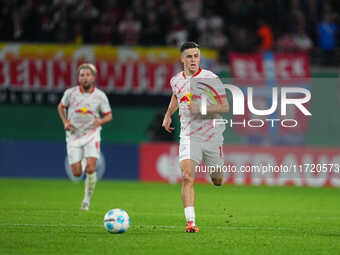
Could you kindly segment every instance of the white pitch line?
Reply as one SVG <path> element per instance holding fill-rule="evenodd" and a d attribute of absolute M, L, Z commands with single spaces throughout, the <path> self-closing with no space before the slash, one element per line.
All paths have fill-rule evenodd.
<path fill-rule="evenodd" d="M 25 226 L 42 227 L 68 227 L 98 227 L 98 225 L 90 225 L 66 224 L 29 224 L 25 223 L 21 224 L 17 223 L 17 224 L 4 223 L 0 223 L 0 227 L 3 226 L 13 226 L 18 227 L 22 226 L 27 227 Z"/>

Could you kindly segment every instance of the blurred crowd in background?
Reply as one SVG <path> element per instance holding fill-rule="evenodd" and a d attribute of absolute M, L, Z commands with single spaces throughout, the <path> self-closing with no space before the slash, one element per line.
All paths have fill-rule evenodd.
<path fill-rule="evenodd" d="M 227 51 L 249 52 L 273 50 L 280 51 L 309 51 L 313 64 L 328 65 L 336 65 L 339 54 L 340 37 L 339 35 L 340 1 L 333 0 L 213 0 L 209 1 L 199 0 L 66 0 L 0 0 L 0 41 L 94 44 L 119 45 L 172 45 L 177 46 L 188 40 L 196 41 L 203 47 L 218 49 L 221 62 L 227 62 Z"/>

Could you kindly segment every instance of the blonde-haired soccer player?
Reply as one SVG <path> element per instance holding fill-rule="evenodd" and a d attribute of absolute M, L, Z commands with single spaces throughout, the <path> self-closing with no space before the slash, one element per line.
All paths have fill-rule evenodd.
<path fill-rule="evenodd" d="M 78 79 L 79 85 L 66 90 L 58 106 L 58 112 L 66 131 L 67 153 L 69 162 L 74 176 L 82 176 L 82 168 L 81 161 L 85 158 L 87 163 L 85 170 L 86 174 L 85 187 L 85 192 L 81 207 L 82 210 L 88 210 L 90 205 L 90 200 L 95 188 L 96 182 L 96 162 L 100 155 L 100 133 L 102 125 L 111 121 L 112 117 L 111 108 L 107 97 L 104 92 L 95 87 L 95 83 L 97 71 L 94 65 L 86 63 L 79 66 L 78 71 Z M 68 112 L 66 117 L 65 109 Z M 102 114 L 102 119 L 100 114 Z"/>
<path fill-rule="evenodd" d="M 195 198 L 194 185 L 195 171 L 203 159 L 207 166 L 221 167 L 224 163 L 222 147 L 223 143 L 223 132 L 225 129 L 225 125 L 214 125 L 213 119 L 221 119 L 221 114 L 229 111 L 229 104 L 226 98 L 225 91 L 217 75 L 210 71 L 200 68 L 200 50 L 198 44 L 191 42 L 186 42 L 181 47 L 181 60 L 184 70 L 173 77 L 170 81 L 173 93 L 168 109 L 164 117 L 162 126 L 170 133 L 174 129 L 171 125 L 171 117 L 175 111 L 179 110 L 181 126 L 180 138 L 179 155 L 180 166 L 182 173 L 182 188 L 181 193 L 186 221 L 187 221 L 186 232 L 198 232 L 199 230 L 195 223 L 195 215 L 194 206 Z M 200 115 L 200 101 L 203 92 L 211 96 L 207 110 L 207 115 Z M 209 173 L 213 182 L 217 187 L 223 184 L 223 172 L 216 172 Z M 194 81 L 202 80 L 200 83 Z"/>

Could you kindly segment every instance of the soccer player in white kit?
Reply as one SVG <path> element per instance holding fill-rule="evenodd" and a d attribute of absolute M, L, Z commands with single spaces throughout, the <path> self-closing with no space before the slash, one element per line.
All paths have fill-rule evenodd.
<path fill-rule="evenodd" d="M 97 71 L 94 65 L 86 63 L 79 66 L 78 71 L 78 79 L 79 85 L 66 90 L 58 106 L 58 112 L 66 131 L 66 139 L 68 160 L 74 176 L 78 177 L 82 175 L 82 166 L 81 161 L 86 158 L 86 166 L 85 170 L 86 174 L 84 198 L 80 209 L 85 210 L 89 210 L 90 200 L 95 188 L 96 182 L 96 162 L 100 155 L 100 133 L 102 125 L 112 120 L 112 114 L 110 105 L 107 97 L 104 92 L 95 87 L 95 83 Z M 65 111 L 67 111 L 67 118 Z M 103 117 L 101 118 L 100 113 Z"/>
<path fill-rule="evenodd" d="M 223 143 L 223 132 L 225 129 L 225 125 L 214 125 L 214 119 L 221 119 L 221 114 L 229 111 L 229 106 L 223 86 L 217 75 L 210 71 L 200 68 L 200 54 L 199 45 L 193 42 L 186 42 L 181 47 L 181 60 L 184 70 L 173 77 L 170 81 L 173 93 L 168 109 L 164 117 L 162 125 L 170 134 L 174 129 L 171 125 L 171 116 L 179 109 L 180 120 L 181 124 L 179 155 L 179 161 L 182 174 L 182 186 L 181 195 L 184 207 L 185 216 L 187 223 L 186 228 L 186 232 L 200 232 L 195 223 L 195 213 L 194 208 L 195 196 L 194 187 L 195 171 L 203 159 L 207 166 L 220 166 L 220 170 L 224 162 L 223 153 L 222 149 Z M 217 186 L 223 185 L 223 171 L 210 172 L 212 182 Z M 201 115 L 201 100 L 202 94 L 211 95 L 210 101 L 208 101 L 206 109 L 206 115 Z M 194 82 L 194 80 L 199 80 L 203 82 Z"/>

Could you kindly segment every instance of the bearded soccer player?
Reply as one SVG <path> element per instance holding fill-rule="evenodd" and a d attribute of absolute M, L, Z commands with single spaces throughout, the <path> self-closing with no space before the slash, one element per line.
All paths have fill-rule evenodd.
<path fill-rule="evenodd" d="M 78 79 L 79 85 L 66 90 L 58 106 L 58 113 L 64 125 L 66 132 L 67 151 L 68 159 L 73 175 L 78 177 L 82 175 L 82 160 L 86 158 L 86 166 L 85 170 L 86 174 L 84 198 L 80 209 L 85 210 L 89 210 L 90 200 L 95 188 L 96 182 L 96 162 L 100 155 L 100 133 L 102 125 L 111 121 L 112 117 L 111 108 L 107 96 L 94 85 L 97 72 L 95 66 L 91 64 L 81 64 L 78 69 Z M 68 112 L 66 117 L 65 109 Z"/>
<path fill-rule="evenodd" d="M 182 184 L 181 195 L 184 207 L 185 216 L 187 223 L 186 228 L 186 232 L 200 232 L 195 223 L 195 214 L 194 205 L 195 201 L 194 182 L 197 167 L 199 168 L 202 161 L 204 161 L 207 167 L 212 166 L 221 169 L 224 163 L 223 153 L 222 149 L 223 143 L 223 132 L 225 129 L 225 125 L 215 125 L 214 119 L 221 119 L 222 113 L 229 112 L 229 106 L 223 86 L 217 75 L 210 71 L 200 68 L 200 52 L 199 45 L 193 42 L 186 42 L 181 47 L 181 61 L 183 64 L 184 70 L 173 77 L 170 81 L 173 93 L 170 103 L 162 124 L 166 131 L 171 133 L 174 129 L 171 125 L 171 117 L 179 108 L 179 113 L 181 126 L 179 152 L 179 162 L 182 174 Z M 217 187 L 223 184 L 223 171 L 212 171 L 210 175 L 212 181 Z M 206 108 L 206 114 L 201 114 L 201 99 L 204 94 L 209 97 Z"/>

